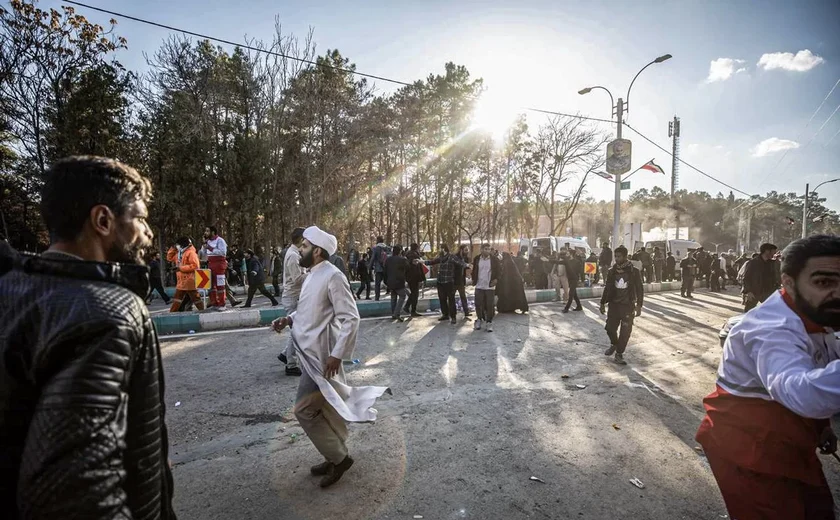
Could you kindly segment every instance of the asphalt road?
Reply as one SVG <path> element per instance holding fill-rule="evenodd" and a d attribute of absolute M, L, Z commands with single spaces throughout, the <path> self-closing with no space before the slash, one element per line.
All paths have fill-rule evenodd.
<path fill-rule="evenodd" d="M 625 356 L 630 365 L 618 367 L 602 354 L 608 343 L 595 300 L 584 301 L 585 312 L 561 314 L 559 304 L 535 305 L 527 315 L 507 314 L 496 317 L 495 332 L 473 331 L 471 322 L 453 326 L 429 316 L 401 324 L 379 319 L 363 321 L 355 356 L 361 363 L 346 366 L 351 384 L 389 385 L 395 393 L 378 401 L 379 419 L 375 424 L 351 425 L 350 450 L 357 462 L 337 485 L 322 491 L 307 470 L 322 460 L 291 414 L 297 379 L 285 376 L 276 355 L 286 338 L 264 329 L 200 335 L 163 342 L 170 440 L 176 490 L 175 505 L 180 519 L 341 519 L 480 519 L 722 519 L 726 512 L 710 471 L 693 438 L 702 415 L 702 398 L 711 391 L 720 354 L 717 332 L 724 320 L 740 311 L 735 294 L 698 292 L 691 303 L 672 293 L 649 295 Z M 823 458 L 836 500 L 840 501 L 840 463 Z M 634 477 L 644 482 L 644 490 L 629 484 Z"/>

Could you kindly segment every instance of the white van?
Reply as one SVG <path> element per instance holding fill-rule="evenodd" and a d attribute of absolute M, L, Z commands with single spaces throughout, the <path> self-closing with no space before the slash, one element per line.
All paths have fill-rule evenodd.
<path fill-rule="evenodd" d="M 671 239 L 673 240 L 650 241 L 645 243 L 646 250 L 652 254 L 654 247 L 658 247 L 667 255 L 668 251 L 672 253 L 676 259 L 677 263 L 686 257 L 688 253 L 699 249 L 702 245 L 692 240 L 683 240 Z"/>
<path fill-rule="evenodd" d="M 588 243 L 584 240 L 574 237 L 556 237 L 551 236 L 547 237 L 527 238 L 520 238 L 520 251 L 523 251 L 526 257 L 536 248 L 540 249 L 547 255 L 565 248 L 567 245 L 572 248 L 582 253 L 587 257 L 591 254 L 592 250 Z"/>

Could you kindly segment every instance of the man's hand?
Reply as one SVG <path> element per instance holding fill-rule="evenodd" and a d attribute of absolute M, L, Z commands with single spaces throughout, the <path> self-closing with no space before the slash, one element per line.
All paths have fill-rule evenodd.
<path fill-rule="evenodd" d="M 291 324 L 291 322 L 288 317 L 282 317 L 275 319 L 272 323 L 272 327 L 275 332 L 279 333 L 286 327 Z"/>
<path fill-rule="evenodd" d="M 831 427 L 827 427 L 822 430 L 819 442 L 820 453 L 828 455 L 836 452 L 837 450 L 838 439 Z"/>
<path fill-rule="evenodd" d="M 604 304 L 600 305 L 599 310 L 600 314 L 604 315 L 605 313 L 606 315 L 606 309 Z"/>
<path fill-rule="evenodd" d="M 642 307 L 637 307 L 635 315 L 638 317 L 639 316 L 641 316 L 642 312 Z"/>
<path fill-rule="evenodd" d="M 489 285 L 491 288 L 496 286 L 498 281 L 496 280 L 491 280 Z"/>
<path fill-rule="evenodd" d="M 324 376 L 326 379 L 330 379 L 337 374 L 340 368 L 342 363 L 341 359 L 330 356 L 327 361 L 324 370 Z"/>

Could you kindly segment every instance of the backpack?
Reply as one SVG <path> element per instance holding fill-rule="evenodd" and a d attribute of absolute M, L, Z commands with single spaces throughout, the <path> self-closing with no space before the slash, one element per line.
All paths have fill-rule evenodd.
<path fill-rule="evenodd" d="M 379 257 L 379 261 L 380 265 L 384 267 L 388 257 L 386 250 L 382 247 L 380 247 Z"/>

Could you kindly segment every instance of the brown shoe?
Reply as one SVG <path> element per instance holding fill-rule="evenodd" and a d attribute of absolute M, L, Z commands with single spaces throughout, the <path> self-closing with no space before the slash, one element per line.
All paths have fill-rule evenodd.
<path fill-rule="evenodd" d="M 351 467 L 354 461 L 348 454 L 342 462 L 336 465 L 332 465 L 325 476 L 321 479 L 320 486 L 322 489 L 330 486 L 337 482 L 343 475 Z"/>
<path fill-rule="evenodd" d="M 322 463 L 311 467 L 310 471 L 313 476 L 324 476 L 328 474 L 334 465 L 330 461 L 326 461 Z"/>

